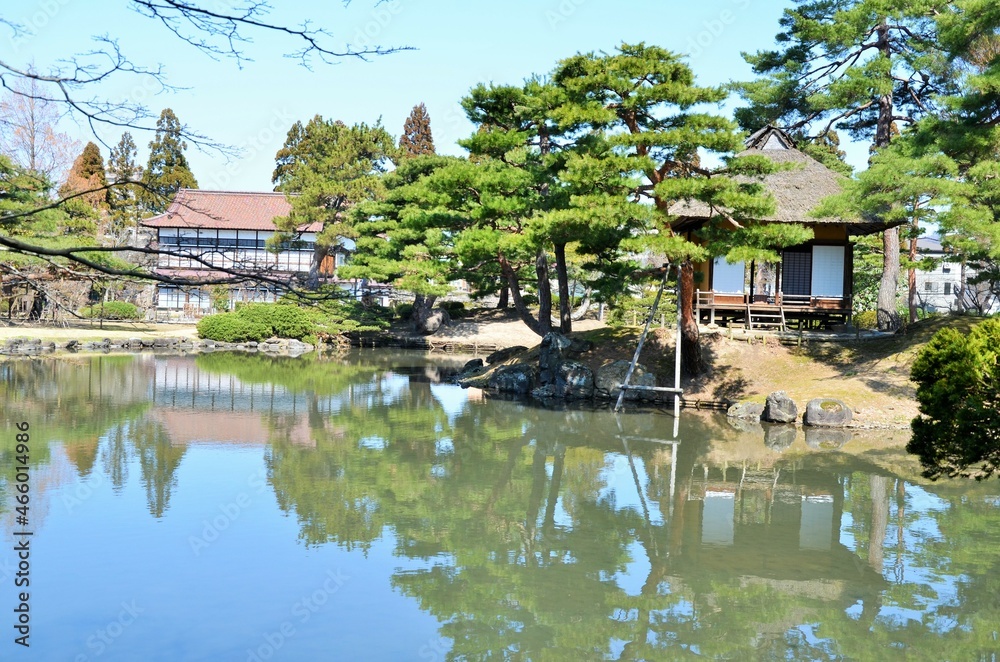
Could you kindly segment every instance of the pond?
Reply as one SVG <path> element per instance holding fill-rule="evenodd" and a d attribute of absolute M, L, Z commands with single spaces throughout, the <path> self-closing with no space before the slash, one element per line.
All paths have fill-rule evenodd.
<path fill-rule="evenodd" d="M 1 612 L 7 614 L 0 655 L 42 660 L 203 660 L 688 659 L 993 659 L 1000 647 L 1000 488 L 996 482 L 927 482 L 903 449 L 906 432 L 818 436 L 730 426 L 722 416 L 684 411 L 680 421 L 658 410 L 552 409 L 490 397 L 446 383 L 462 361 L 371 351 L 340 357 L 279 358 L 240 354 L 103 356 L 13 360 L 0 364 L 4 428 L 0 442 Z M 19 524 L 17 422 L 30 424 L 28 527 Z M 22 591 L 26 591 L 30 651 L 15 643 Z M 24 529 L 29 528 L 29 589 L 16 586 Z"/>

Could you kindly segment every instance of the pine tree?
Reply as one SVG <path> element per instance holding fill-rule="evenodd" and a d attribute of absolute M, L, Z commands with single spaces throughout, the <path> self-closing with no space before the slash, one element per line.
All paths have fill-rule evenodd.
<path fill-rule="evenodd" d="M 384 194 L 384 185 L 381 178 L 397 155 L 395 142 L 379 123 L 371 126 L 362 123 L 350 127 L 339 121 L 326 120 L 317 115 L 300 129 L 293 125 L 287 141 L 276 157 L 278 161 L 274 176 L 277 190 L 299 194 L 289 198 L 293 208 L 290 216 L 275 221 L 280 230 L 273 239 L 272 249 L 277 250 L 286 242 L 294 239 L 298 226 L 318 221 L 324 225 L 316 239 L 314 258 L 306 285 L 314 290 L 318 286 L 320 265 L 330 249 L 340 243 L 342 237 L 353 238 L 354 233 L 346 213 L 352 206 L 365 201 L 380 199 Z"/>
<path fill-rule="evenodd" d="M 935 107 L 935 97 L 951 89 L 956 76 L 938 44 L 935 15 L 952 13 L 946 0 L 795 0 L 795 8 L 786 9 L 781 20 L 782 31 L 776 38 L 782 50 L 764 51 L 744 56 L 761 79 L 736 86 L 751 106 L 737 110 L 736 116 L 743 129 L 754 130 L 768 124 L 781 124 L 793 132 L 806 129 L 819 137 L 839 127 L 856 139 L 869 141 L 874 152 L 891 144 L 895 125 L 910 125 Z M 890 228 L 883 235 L 883 271 L 878 300 L 878 328 L 895 329 L 899 323 L 896 302 L 900 248 L 898 228 Z"/>
<path fill-rule="evenodd" d="M 676 54 L 655 46 L 622 44 L 614 54 L 581 54 L 562 61 L 551 79 L 565 91 L 567 102 L 558 112 L 562 122 L 581 120 L 585 133 L 602 133 L 607 146 L 600 144 L 584 153 L 579 175 L 583 184 L 589 179 L 600 185 L 588 206 L 604 210 L 604 214 L 614 218 L 616 209 L 636 217 L 635 206 L 656 214 L 644 240 L 647 246 L 681 268 L 679 313 L 681 318 L 683 371 L 693 377 L 705 371 L 694 307 L 694 263 L 715 255 L 726 255 L 730 260 L 752 259 L 777 262 L 776 249 L 807 240 L 812 232 L 797 224 L 761 224 L 755 222 L 774 212 L 774 201 L 756 184 L 741 184 L 734 176 L 755 177 L 772 173 L 776 166 L 764 156 L 730 157 L 722 168 L 710 169 L 701 165 L 701 152 L 727 157 L 744 147 L 735 123 L 726 118 L 695 109 L 722 102 L 728 94 L 723 88 L 697 86 L 692 69 Z M 671 229 L 669 209 L 680 200 L 697 200 L 726 213 L 717 215 L 701 232 L 711 234 L 706 244 L 695 242 Z M 715 224 L 730 225 L 734 222 L 741 230 L 714 229 Z M 653 205 L 639 205 L 634 200 L 649 200 Z"/>
<path fill-rule="evenodd" d="M 169 107 L 161 111 L 154 139 L 149 143 L 150 151 L 148 163 L 143 176 L 144 193 L 143 200 L 145 207 L 153 214 L 163 213 L 180 188 L 197 188 L 197 182 L 191 171 L 184 153 L 187 145 L 182 136 L 183 128 L 175 114 Z"/>
<path fill-rule="evenodd" d="M 403 157 L 410 157 L 435 153 L 435 151 L 428 113 L 424 102 L 414 106 L 404 124 L 403 134 L 400 138 L 399 145 Z"/>
<path fill-rule="evenodd" d="M 110 221 L 107 233 L 115 243 L 122 243 L 137 226 L 142 215 L 141 202 L 141 188 L 137 183 L 142 181 L 143 169 L 137 162 L 137 149 L 130 132 L 124 132 L 118 144 L 112 148 L 108 162 L 108 173 L 111 184 L 108 193 L 108 200 Z"/>

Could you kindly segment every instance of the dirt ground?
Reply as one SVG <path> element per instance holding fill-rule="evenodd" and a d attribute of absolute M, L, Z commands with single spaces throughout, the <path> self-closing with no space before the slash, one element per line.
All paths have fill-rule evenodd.
<path fill-rule="evenodd" d="M 450 341 L 464 343 L 494 344 L 501 347 L 507 347 L 519 345 L 531 348 L 540 343 L 541 338 L 527 327 L 512 309 L 507 311 L 491 309 L 477 310 L 470 318 L 454 320 L 427 339 L 437 341 Z M 574 321 L 574 331 L 579 332 L 605 328 L 605 324 L 595 319 L 589 319 Z"/>
<path fill-rule="evenodd" d="M 77 321 L 64 326 L 55 327 L 31 324 L 0 325 L 0 343 L 12 338 L 37 338 L 45 342 L 63 342 L 73 339 L 83 341 L 111 339 L 175 337 L 182 338 L 197 338 L 195 324 L 171 324 L 115 322 L 104 321 L 103 329 L 96 323 Z"/>

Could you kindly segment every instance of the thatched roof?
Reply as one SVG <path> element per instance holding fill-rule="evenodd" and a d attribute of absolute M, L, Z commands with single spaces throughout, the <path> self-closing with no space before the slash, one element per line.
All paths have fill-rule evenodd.
<path fill-rule="evenodd" d="M 792 169 L 779 171 L 765 177 L 760 181 L 775 200 L 775 213 L 760 221 L 779 223 L 800 223 L 810 225 L 847 225 L 851 234 L 868 234 L 884 230 L 886 224 L 862 219 L 814 218 L 809 215 L 824 198 L 841 192 L 843 183 L 847 179 L 795 148 L 795 143 L 788 134 L 774 127 L 768 126 L 751 135 L 746 142 L 749 148 L 737 156 L 762 155 L 779 164 L 792 164 Z M 682 231 L 699 227 L 718 214 L 713 212 L 705 202 L 686 200 L 674 204 L 668 211 L 679 219 L 673 223 L 674 229 Z"/>

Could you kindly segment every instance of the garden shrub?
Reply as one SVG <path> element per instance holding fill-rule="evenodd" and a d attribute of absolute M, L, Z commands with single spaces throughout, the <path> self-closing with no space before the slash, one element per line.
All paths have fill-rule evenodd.
<path fill-rule="evenodd" d="M 927 477 L 936 478 L 942 475 L 987 477 L 1000 470 L 1000 324 L 1000 319 L 988 319 L 964 335 L 952 327 L 938 332 L 919 354 L 912 367 L 911 378 L 918 386 L 916 394 L 921 415 L 912 421 L 913 436 L 907 446 L 907 451 L 919 455 Z"/>
<path fill-rule="evenodd" d="M 410 319 L 412 315 L 414 309 L 414 305 L 409 303 L 403 303 L 396 306 L 395 313 L 401 321 L 405 321 Z"/>
<path fill-rule="evenodd" d="M 448 312 L 449 316 L 453 319 L 460 319 L 466 317 L 467 315 L 464 302 L 458 301 L 442 301 L 438 306 Z"/>
<path fill-rule="evenodd" d="M 106 320 L 137 320 L 142 318 L 142 311 L 134 304 L 122 301 L 107 301 L 103 305 L 97 304 L 81 308 L 77 313 L 82 317 L 86 319 L 97 319 L 102 318 Z"/>
<path fill-rule="evenodd" d="M 877 328 L 877 312 L 874 310 L 864 310 L 853 315 L 853 323 L 856 328 L 864 330 L 872 330 Z"/>
<path fill-rule="evenodd" d="M 222 313 L 204 317 L 197 323 L 197 330 L 199 337 L 216 341 L 237 343 L 254 341 L 259 342 L 271 336 L 271 328 L 253 320 L 242 317 L 236 313 Z"/>
<path fill-rule="evenodd" d="M 314 323 L 307 311 L 299 306 L 286 304 L 250 303 L 239 307 L 233 314 L 242 319 L 256 323 L 269 329 L 268 336 L 276 336 L 281 338 L 300 339 L 314 332 Z"/>

